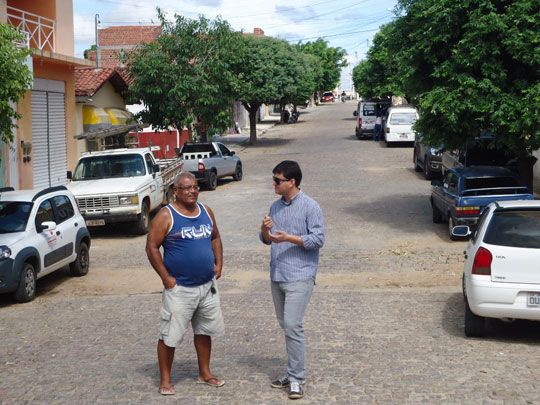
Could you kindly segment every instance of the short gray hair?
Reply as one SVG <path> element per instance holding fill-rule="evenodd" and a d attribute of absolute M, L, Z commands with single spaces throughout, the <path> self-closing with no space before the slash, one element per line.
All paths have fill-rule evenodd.
<path fill-rule="evenodd" d="M 174 187 L 178 187 L 181 179 L 184 177 L 188 177 L 192 179 L 196 180 L 196 177 L 190 172 L 182 172 L 178 174 L 177 174 L 174 179 L 173 184 Z"/>

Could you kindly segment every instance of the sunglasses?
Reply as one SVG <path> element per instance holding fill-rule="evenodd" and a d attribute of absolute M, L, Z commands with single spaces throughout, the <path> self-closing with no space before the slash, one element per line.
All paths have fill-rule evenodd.
<path fill-rule="evenodd" d="M 279 185 L 283 182 L 286 182 L 292 180 L 290 179 L 284 179 L 278 178 L 274 176 L 273 177 L 273 181 L 278 185 Z"/>

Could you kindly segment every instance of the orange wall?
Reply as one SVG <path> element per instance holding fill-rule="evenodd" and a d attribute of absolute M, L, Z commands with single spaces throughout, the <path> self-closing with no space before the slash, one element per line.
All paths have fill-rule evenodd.
<path fill-rule="evenodd" d="M 68 170 L 73 170 L 77 161 L 77 144 L 74 138 L 76 127 L 76 116 L 74 82 L 74 70 L 72 66 L 64 63 L 58 63 L 45 59 L 34 57 L 34 77 L 39 78 L 64 81 L 65 87 L 66 133 L 67 155 L 67 166 Z M 27 91 L 24 98 L 18 105 L 18 112 L 24 116 L 18 123 L 19 127 L 19 141 L 32 142 L 31 91 Z M 20 151 L 20 188 L 25 189 L 32 188 L 33 184 L 32 161 L 26 163 L 22 162 L 22 151 Z"/>
<path fill-rule="evenodd" d="M 48 18 L 56 21 L 56 0 L 8 0 L 7 3 L 8 6 L 15 8 Z"/>

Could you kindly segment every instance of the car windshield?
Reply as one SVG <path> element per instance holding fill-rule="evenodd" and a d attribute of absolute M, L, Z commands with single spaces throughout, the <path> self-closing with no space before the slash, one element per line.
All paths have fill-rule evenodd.
<path fill-rule="evenodd" d="M 467 146 L 467 165 L 499 165 L 504 166 L 511 165 L 514 159 L 507 150 L 490 148 L 488 147 L 489 143 L 487 140 L 483 142 L 476 142 L 472 143 Z"/>
<path fill-rule="evenodd" d="M 29 202 L 7 201 L 0 201 L 0 234 L 18 232 L 24 231 L 32 208 L 33 203 Z"/>
<path fill-rule="evenodd" d="M 73 181 L 90 180 L 106 178 L 115 178 L 124 177 L 143 176 L 145 173 L 145 167 L 143 157 L 138 154 L 125 154 L 121 155 L 101 156 L 91 156 L 83 158 L 78 163 L 73 176 Z"/>
<path fill-rule="evenodd" d="M 484 237 L 484 242 L 489 244 L 512 247 L 540 249 L 540 211 L 536 210 L 532 211 L 508 211 L 496 211 L 493 216 Z"/>
<path fill-rule="evenodd" d="M 416 119 L 416 114 L 412 112 L 408 113 L 391 113 L 390 120 L 390 124 L 393 125 L 411 125 L 415 123 Z"/>

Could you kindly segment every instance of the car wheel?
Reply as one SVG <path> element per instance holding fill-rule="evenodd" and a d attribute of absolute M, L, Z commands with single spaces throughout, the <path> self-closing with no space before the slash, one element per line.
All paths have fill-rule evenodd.
<path fill-rule="evenodd" d="M 234 176 L 233 174 L 233 179 L 236 181 L 241 181 L 243 177 L 242 165 L 237 165 L 235 171 Z"/>
<path fill-rule="evenodd" d="M 217 175 L 215 172 L 211 172 L 209 178 L 207 185 L 207 189 L 210 190 L 215 190 L 217 186 Z"/>
<path fill-rule="evenodd" d="M 358 140 L 359 138 L 360 140 L 360 134 L 358 129 L 356 126 L 355 130 L 355 134 Z"/>
<path fill-rule="evenodd" d="M 414 170 L 417 172 L 421 172 L 422 170 L 420 166 L 418 164 L 417 151 L 415 147 L 413 154 L 413 158 Z"/>
<path fill-rule="evenodd" d="M 468 302 L 466 300 L 465 305 L 465 323 L 464 332 L 467 337 L 481 337 L 485 336 L 486 328 L 486 319 L 487 318 L 475 315 L 470 309 Z"/>
<path fill-rule="evenodd" d="M 432 203 L 432 218 L 434 223 L 441 223 L 442 221 L 442 217 L 441 213 L 437 207 Z"/>
<path fill-rule="evenodd" d="M 88 246 L 85 242 L 81 242 L 77 256 L 75 261 L 70 264 L 70 273 L 74 276 L 79 277 L 83 276 L 87 274 L 89 269 L 89 250 Z"/>
<path fill-rule="evenodd" d="M 141 212 L 138 216 L 137 225 L 137 233 L 141 235 L 143 235 L 147 233 L 149 229 L 150 223 L 150 215 L 148 203 L 145 201 L 143 201 L 142 206 Z"/>
<path fill-rule="evenodd" d="M 35 297 L 36 291 L 36 273 L 33 265 L 28 262 L 23 265 L 23 268 L 21 273 L 19 285 L 13 296 L 16 301 L 21 303 L 26 302 L 32 301 Z"/>
<path fill-rule="evenodd" d="M 426 155 L 424 158 L 424 175 L 426 180 L 430 180 L 433 179 L 434 175 L 434 172 L 429 169 L 429 163 Z"/>
<path fill-rule="evenodd" d="M 448 224 L 449 238 L 454 241 L 459 240 L 460 238 L 452 234 L 452 230 L 455 225 L 454 226 L 454 221 L 451 215 L 452 214 L 448 214 Z"/>

